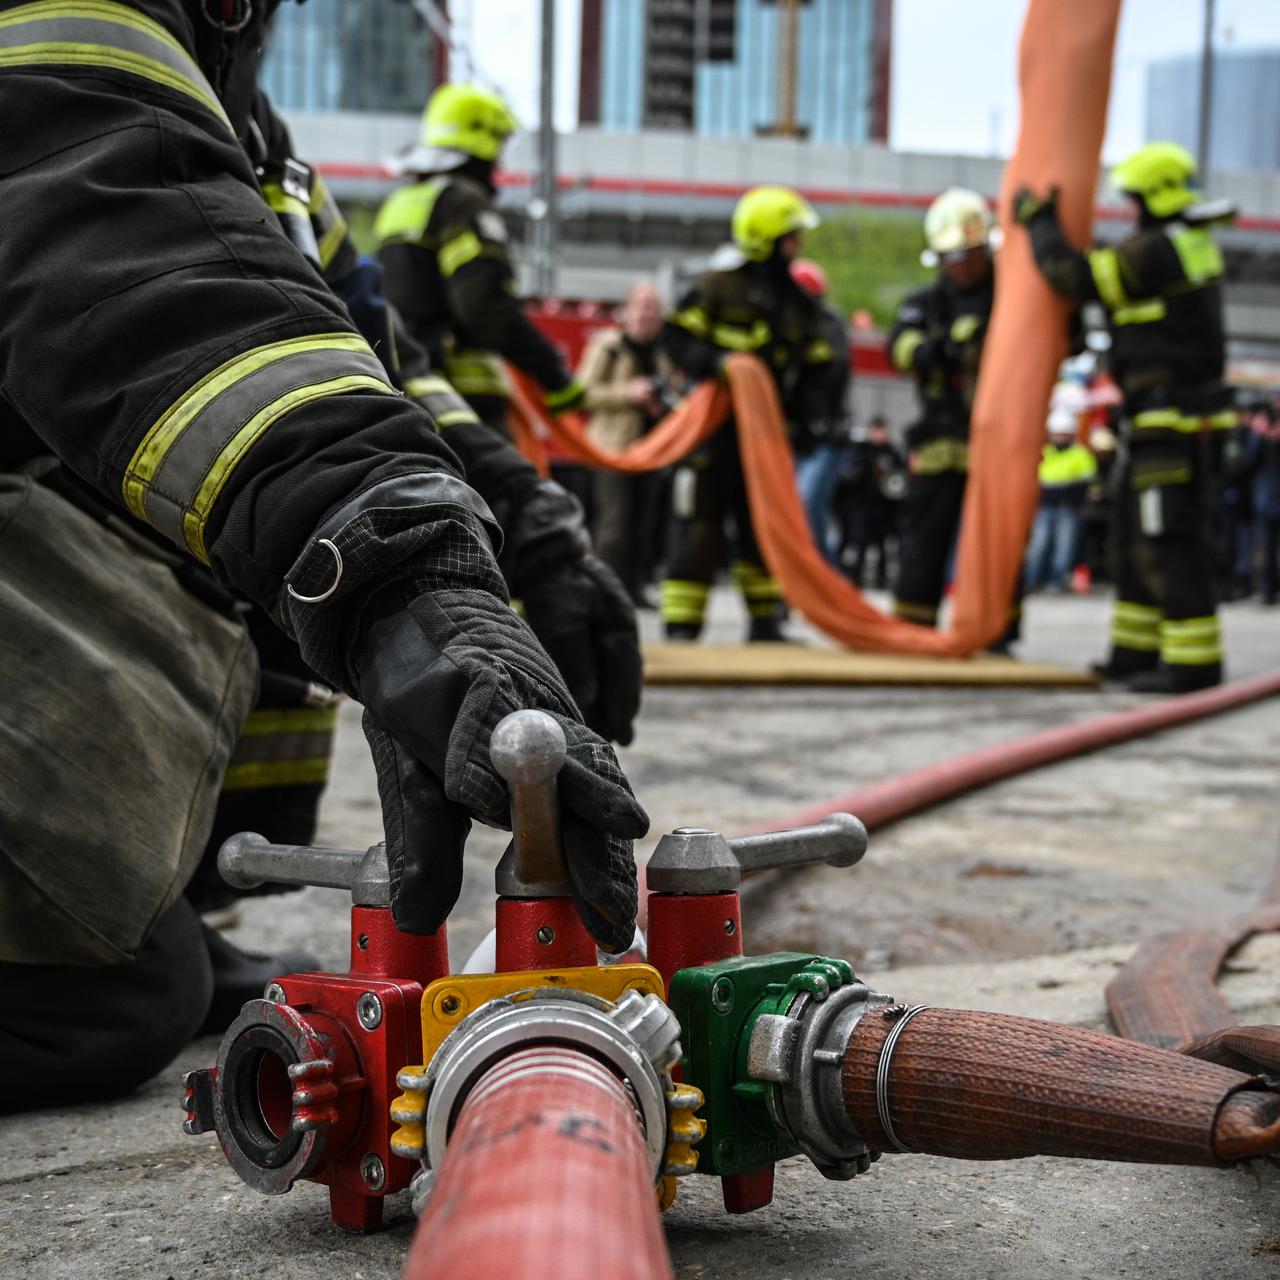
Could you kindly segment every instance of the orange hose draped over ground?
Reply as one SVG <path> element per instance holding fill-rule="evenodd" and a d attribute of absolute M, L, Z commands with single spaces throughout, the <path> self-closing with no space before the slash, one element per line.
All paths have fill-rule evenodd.
<path fill-rule="evenodd" d="M 1060 187 L 1059 212 L 1070 240 L 1082 246 L 1090 237 L 1094 189 L 1103 137 L 1120 0 L 1031 0 L 1019 50 L 1022 120 L 1017 147 L 1004 175 L 1000 204 L 1004 232 L 991 328 L 987 338 L 971 424 L 971 473 L 964 509 L 950 631 L 939 632 L 881 614 L 815 548 L 795 482 L 786 424 L 773 381 L 762 362 L 749 355 L 733 355 L 725 363 L 730 390 L 704 383 L 640 441 L 621 453 L 596 446 L 577 415 L 548 419 L 532 386 L 517 373 L 514 403 L 518 441 L 535 462 L 546 467 L 545 438 L 551 433 L 569 456 L 588 465 L 629 472 L 647 471 L 676 463 L 713 434 L 733 409 L 756 535 L 764 558 L 789 603 L 832 638 L 852 649 L 960 657 L 984 648 L 1004 633 L 1038 496 L 1038 471 L 1048 399 L 1067 345 L 1067 305 L 1050 291 L 1033 262 L 1027 235 L 1007 218 L 1012 192 L 1024 183 L 1041 192 Z"/>

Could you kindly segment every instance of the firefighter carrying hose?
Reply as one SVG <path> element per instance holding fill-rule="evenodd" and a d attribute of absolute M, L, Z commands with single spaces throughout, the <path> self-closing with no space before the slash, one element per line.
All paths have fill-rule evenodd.
<path fill-rule="evenodd" d="M 202 849 L 219 783 L 255 689 L 257 668 L 231 595 L 252 601 L 283 630 L 320 681 L 361 701 L 378 775 L 396 922 L 413 933 L 436 930 L 458 896 L 465 838 L 473 818 L 503 827 L 510 802 L 486 748 L 495 721 L 517 706 L 546 708 L 565 727 L 570 757 L 559 781 L 564 842 L 579 911 L 601 944 L 619 951 L 633 940 L 636 887 L 630 842 L 648 826 L 607 744 L 589 729 L 551 658 L 507 605 L 496 522 L 428 414 L 401 392 L 316 267 L 267 208 L 247 147 L 264 28 L 276 5 L 245 0 L 64 0 L 19 4 L 0 0 L 0 108 L 10 142 L 0 240 L 0 592 L 6 648 L 0 836 L 0 1109 L 122 1093 L 161 1067 L 205 1019 L 215 987 L 208 943 L 182 890 Z M 135 750 L 153 757 L 152 789 L 137 789 Z M 50 222 L 48 212 L 71 194 L 79 216 Z"/>
<path fill-rule="evenodd" d="M 1228 202 L 1199 203 L 1194 160 L 1184 148 L 1168 142 L 1147 145 L 1111 171 L 1111 183 L 1133 201 L 1138 217 L 1134 232 L 1119 244 L 1082 253 L 1069 244 L 1058 219 L 1055 190 L 1038 195 L 1024 188 L 1014 196 L 1014 216 L 1029 230 L 1035 261 L 1052 288 L 1073 302 L 1099 300 L 1109 314 L 1111 372 L 1123 391 L 1126 454 L 1120 470 L 1114 541 L 1118 555 L 1117 598 L 1112 620 L 1110 655 L 1097 671 L 1143 692 L 1181 692 L 1213 686 L 1222 680 L 1222 644 L 1213 583 L 1210 500 L 1219 442 L 1236 422 L 1230 390 L 1224 383 L 1225 345 L 1222 311 L 1223 258 L 1210 227 L 1235 215 Z"/>
<path fill-rule="evenodd" d="M 557 413 L 579 408 L 584 392 L 555 349 L 526 316 L 516 294 L 507 228 L 495 205 L 494 173 L 504 144 L 518 124 L 499 94 L 473 84 L 448 84 L 434 91 L 424 111 L 419 145 L 395 163 L 414 180 L 391 195 L 380 209 L 375 226 L 388 300 L 398 309 L 410 332 L 426 350 L 436 371 L 443 374 L 487 423 L 505 431 L 508 393 L 502 359 L 528 374 L 544 389 L 547 408 Z"/>
<path fill-rule="evenodd" d="M 941 266 L 936 282 L 909 295 L 901 304 L 887 343 L 893 367 L 915 379 L 921 417 L 907 430 L 908 486 L 900 520 L 900 563 L 894 601 L 895 615 L 929 626 L 935 625 L 958 530 L 967 480 L 969 424 L 982 352 L 994 299 L 994 274 L 990 240 L 992 219 L 982 195 L 968 189 L 951 188 L 932 201 L 925 218 L 926 259 Z"/>
<path fill-rule="evenodd" d="M 795 429 L 810 429 L 817 438 L 833 437 L 843 416 L 848 360 L 832 349 L 820 305 L 793 280 L 790 271 L 804 232 L 818 225 L 818 215 L 798 193 L 783 187 L 758 187 L 744 194 L 731 217 L 733 244 L 722 248 L 668 318 L 662 339 L 675 364 L 695 381 L 719 377 L 725 356 L 741 351 L 758 355 L 773 373 L 786 416 Z M 732 550 L 731 577 L 743 596 L 749 617 L 748 641 L 784 640 L 781 624 L 786 610 L 777 584 L 764 566 L 755 540 L 734 427 L 731 420 L 706 444 L 682 461 L 674 474 L 667 576 L 661 587 L 661 614 L 668 639 L 695 640 L 702 630 L 712 582 Z"/>

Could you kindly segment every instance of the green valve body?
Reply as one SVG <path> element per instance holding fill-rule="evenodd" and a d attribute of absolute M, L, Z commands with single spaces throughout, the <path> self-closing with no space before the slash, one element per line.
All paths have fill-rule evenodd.
<path fill-rule="evenodd" d="M 856 980 L 848 962 L 802 953 L 781 952 L 760 956 L 741 956 L 678 971 L 672 978 L 667 1000 L 681 1022 L 682 1080 L 702 1090 L 706 1100 L 700 1116 L 707 1122 L 707 1133 L 699 1145 L 698 1172 L 722 1176 L 752 1170 L 802 1152 L 788 1133 L 773 1121 L 768 1104 L 769 1083 L 750 1079 L 747 1068 L 748 1048 L 756 1021 L 764 1014 L 785 1014 L 803 992 L 824 999 L 832 991 Z"/>

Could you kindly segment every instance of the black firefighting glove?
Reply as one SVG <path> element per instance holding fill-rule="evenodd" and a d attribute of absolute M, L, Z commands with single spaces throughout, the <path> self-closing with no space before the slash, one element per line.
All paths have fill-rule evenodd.
<path fill-rule="evenodd" d="M 560 670 L 588 726 L 607 739 L 626 745 L 633 739 L 633 722 L 639 709 L 643 677 L 637 620 L 633 603 L 614 571 L 591 553 L 578 501 L 552 481 L 541 481 L 535 489 L 522 495 L 518 507 L 502 517 L 506 540 L 500 562 L 515 594 L 521 599 L 529 624 Z"/>
<path fill-rule="evenodd" d="M 1026 227 L 1043 217 L 1057 218 L 1057 205 L 1061 189 L 1056 186 L 1051 187 L 1045 197 L 1037 196 L 1028 187 L 1024 186 L 1015 191 L 1012 202 L 1012 213 L 1015 220 L 1021 225 Z"/>
<path fill-rule="evenodd" d="M 315 669 L 365 703 L 365 730 L 373 750 L 385 827 L 394 919 L 399 927 L 413 933 L 433 932 L 445 921 L 461 890 L 463 847 L 473 817 L 491 826 L 510 829 L 508 788 L 489 761 L 489 739 L 495 726 L 509 711 L 531 707 L 549 711 L 564 729 L 569 755 L 558 779 L 564 849 L 578 911 L 591 934 L 608 950 L 623 951 L 633 939 L 638 890 L 631 841 L 647 832 L 648 819 L 626 782 L 611 747 L 585 726 L 555 666 L 525 623 L 510 610 L 489 540 L 501 538 L 476 494 L 451 476 L 427 475 L 390 479 L 349 504 L 322 526 L 291 572 L 281 616 Z"/>

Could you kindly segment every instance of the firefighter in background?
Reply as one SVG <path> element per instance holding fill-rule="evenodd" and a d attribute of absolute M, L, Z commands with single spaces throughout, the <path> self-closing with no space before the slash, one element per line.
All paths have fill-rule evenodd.
<path fill-rule="evenodd" d="M 1234 216 L 1229 203 L 1199 204 L 1193 156 L 1173 143 L 1147 144 L 1111 172 L 1111 183 L 1133 201 L 1138 218 L 1133 233 L 1118 245 L 1081 253 L 1067 241 L 1056 212 L 1056 190 L 1038 195 L 1023 188 L 1014 197 L 1015 218 L 1028 228 L 1037 265 L 1054 290 L 1074 302 L 1100 300 L 1109 315 L 1111 372 L 1124 394 L 1123 436 L 1126 447 L 1116 508 L 1117 593 L 1109 658 L 1096 669 L 1106 677 L 1125 680 L 1138 692 L 1181 692 L 1215 685 L 1222 680 L 1222 645 L 1213 581 L 1210 515 L 1218 443 L 1238 421 L 1224 380 L 1225 356 L 1221 282 L 1224 262 L 1210 227 Z"/>
<path fill-rule="evenodd" d="M 772 372 L 792 430 L 829 436 L 843 417 L 848 357 L 833 350 L 820 305 L 793 280 L 790 270 L 805 231 L 819 225 L 816 213 L 798 193 L 779 186 L 750 189 L 738 202 L 731 221 L 733 243 L 721 249 L 665 322 L 663 340 L 674 363 L 695 381 L 719 377 L 725 357 L 742 351 L 758 356 Z M 733 420 L 679 465 L 674 475 L 667 575 L 661 586 L 661 614 L 668 639 L 695 640 L 700 634 L 714 577 L 731 553 L 730 576 L 743 595 L 749 618 L 748 641 L 781 641 L 785 608 L 777 583 L 764 567 L 752 527 Z"/>
<path fill-rule="evenodd" d="M 925 216 L 926 261 L 940 265 L 937 281 L 909 295 L 900 307 L 887 343 L 893 367 L 916 380 L 921 417 L 907 429 L 908 487 L 900 518 L 900 557 L 894 604 L 895 615 L 929 626 L 935 625 L 960 521 L 967 479 L 969 424 L 982 351 L 994 298 L 994 274 L 990 240 L 992 220 L 984 198 L 974 191 L 952 187 L 934 200 Z"/>
<path fill-rule="evenodd" d="M 544 390 L 547 407 L 557 414 L 580 407 L 584 391 L 556 350 L 526 316 L 516 292 L 507 228 L 495 205 L 495 171 L 503 145 L 518 124 L 499 94 L 473 84 L 448 84 L 436 89 L 425 108 L 419 145 L 395 164 L 414 180 L 389 196 L 374 223 L 387 298 L 401 315 L 410 334 L 426 349 L 435 370 L 445 376 L 488 424 L 506 432 L 508 396 L 504 359 L 534 379 Z"/>

